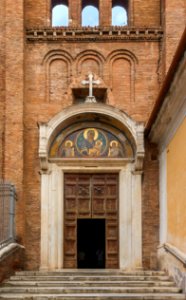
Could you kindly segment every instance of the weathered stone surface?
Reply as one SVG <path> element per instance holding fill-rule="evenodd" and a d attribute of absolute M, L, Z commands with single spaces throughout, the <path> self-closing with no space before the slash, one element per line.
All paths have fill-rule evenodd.
<path fill-rule="evenodd" d="M 160 300 L 181 299 L 185 299 L 184 295 L 180 295 L 180 291 L 164 272 L 143 271 L 135 272 L 124 272 L 117 270 L 113 270 L 109 271 L 105 270 L 79 270 L 67 271 L 49 272 L 17 272 L 15 276 L 11 277 L 11 280 L 4 283 L 0 289 L 1 299 L 22 299 L 28 299 L 25 297 L 32 297 L 32 299 L 95 299 L 134 299 L 138 300 L 143 299 L 156 299 Z"/>

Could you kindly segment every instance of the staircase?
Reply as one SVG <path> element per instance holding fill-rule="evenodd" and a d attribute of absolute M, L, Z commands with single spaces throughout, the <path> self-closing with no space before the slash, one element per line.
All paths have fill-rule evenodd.
<path fill-rule="evenodd" d="M 42 300 L 59 300 L 91 300 L 95 299 L 104 300 L 170 300 L 177 300 L 186 299 L 186 297 L 182 294 L 180 289 L 176 287 L 174 282 L 164 272 L 158 271 L 146 271 L 126 272 L 119 270 L 88 270 L 85 269 L 81 270 L 65 270 L 53 272 L 29 271 L 18 272 L 7 281 L 0 285 L 0 299 L 18 300 L 21 299 L 29 300 L 33 299 Z"/>

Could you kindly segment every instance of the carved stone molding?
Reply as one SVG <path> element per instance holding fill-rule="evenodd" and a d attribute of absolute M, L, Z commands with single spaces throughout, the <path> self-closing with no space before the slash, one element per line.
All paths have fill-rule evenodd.
<path fill-rule="evenodd" d="M 37 41 L 35 42 L 56 41 L 68 41 L 72 42 L 83 41 L 95 41 L 93 42 L 100 41 L 121 40 L 125 41 L 129 40 L 142 41 L 158 41 L 162 39 L 163 35 L 163 30 L 161 27 L 155 28 L 135 28 L 114 26 L 112 27 L 58 27 L 54 28 L 50 27 L 46 28 L 30 28 L 26 29 L 26 41 L 31 42 Z"/>
<path fill-rule="evenodd" d="M 143 164 L 145 152 L 144 147 L 144 126 L 143 124 L 139 124 L 137 127 L 137 143 L 138 147 L 137 147 L 135 163 L 135 167 L 134 171 L 137 172 L 141 172 L 143 169 Z"/>
<path fill-rule="evenodd" d="M 47 146 L 47 127 L 45 123 L 40 123 L 39 126 L 40 134 L 39 132 L 40 137 L 39 142 L 39 156 L 40 160 L 41 170 L 46 171 L 44 170 L 48 170 L 48 154 L 46 144 Z"/>

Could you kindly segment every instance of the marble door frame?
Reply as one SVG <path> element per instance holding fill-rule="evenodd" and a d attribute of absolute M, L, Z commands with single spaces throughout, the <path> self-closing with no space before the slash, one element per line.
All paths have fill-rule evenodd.
<path fill-rule="evenodd" d="M 64 229 L 64 172 L 76 172 L 80 173 L 86 171 L 81 168 L 74 168 L 60 167 L 55 164 L 50 166 L 50 171 L 41 174 L 41 258 L 40 269 L 50 270 L 61 269 L 63 268 L 63 261 Z M 141 172 L 134 173 L 131 163 L 121 168 L 112 168 L 112 172 L 119 172 L 119 269 L 132 269 L 141 268 L 142 264 L 142 236 L 141 203 Z M 88 171 L 92 173 L 105 172 L 103 173 L 110 172 L 110 168 L 101 169 L 97 168 L 90 168 Z"/>

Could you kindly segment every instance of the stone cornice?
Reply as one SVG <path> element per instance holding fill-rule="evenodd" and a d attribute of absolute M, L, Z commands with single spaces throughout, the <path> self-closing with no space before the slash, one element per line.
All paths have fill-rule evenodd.
<path fill-rule="evenodd" d="M 149 137 L 152 142 L 158 144 L 161 151 L 166 148 L 178 128 L 183 120 L 186 116 L 186 84 L 185 86 L 186 78 L 186 73 L 185 69 L 186 63 L 186 57 L 184 57 L 180 62 L 179 66 L 169 89 L 169 93 L 167 94 L 155 120 L 151 127 L 151 130 L 149 134 Z"/>
<path fill-rule="evenodd" d="M 69 42 L 86 41 L 90 42 L 90 41 L 94 42 L 107 41 L 135 41 L 139 42 L 146 41 L 156 41 L 156 42 L 161 40 L 163 36 L 163 30 L 161 27 L 153 28 L 141 28 L 121 27 L 116 26 L 112 27 L 93 27 L 95 28 L 87 27 L 61 27 L 51 28 L 53 27 L 45 28 L 30 28 L 26 29 L 26 40 L 29 42 L 44 42 L 51 41 L 56 42 L 65 41 Z"/>

